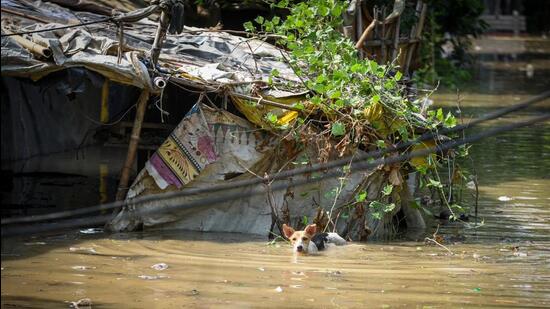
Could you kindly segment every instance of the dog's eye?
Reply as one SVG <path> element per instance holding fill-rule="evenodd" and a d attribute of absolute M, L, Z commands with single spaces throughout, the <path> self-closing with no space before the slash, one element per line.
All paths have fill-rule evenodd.
<path fill-rule="evenodd" d="M 309 239 L 307 237 L 303 237 L 302 239 L 303 241 L 307 241 Z"/>
<path fill-rule="evenodd" d="M 292 241 L 296 241 L 298 239 L 296 238 L 292 238 Z"/>

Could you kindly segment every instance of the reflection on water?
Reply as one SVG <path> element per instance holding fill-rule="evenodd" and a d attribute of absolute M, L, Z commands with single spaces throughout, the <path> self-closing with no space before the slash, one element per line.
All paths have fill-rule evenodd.
<path fill-rule="evenodd" d="M 447 255 L 444 249 L 419 242 L 403 242 L 355 244 L 328 251 L 320 256 L 293 257 L 289 246 L 284 243 L 268 246 L 264 240 L 245 235 L 198 234 L 185 232 L 158 232 L 106 235 L 89 230 L 57 236 L 2 240 L 2 307 L 18 306 L 27 308 L 68 307 L 69 302 L 90 297 L 95 307 L 106 308 L 243 308 L 271 307 L 275 308 L 332 307 L 354 308 L 371 307 L 481 307 L 498 306 L 522 308 L 550 306 L 550 152 L 550 123 L 545 123 L 493 137 L 473 146 L 472 153 L 480 184 L 479 213 L 485 224 L 476 230 L 455 225 L 445 226 L 439 231 L 448 235 L 461 234 L 460 243 L 447 243 L 454 256 Z M 498 74 L 500 80 L 489 89 L 484 82 L 489 73 L 480 75 L 467 92 L 461 94 L 461 111 L 465 120 L 515 102 L 546 89 L 540 82 L 522 88 L 524 80 L 507 79 Z M 550 111 L 550 100 L 530 109 L 487 124 L 476 130 Z M 439 104 L 455 110 L 456 93 L 440 93 L 433 99 Z M 549 70 L 538 70 L 538 74 L 544 74 L 550 80 Z M 501 67 L 494 68 L 499 72 L 507 72 Z"/>

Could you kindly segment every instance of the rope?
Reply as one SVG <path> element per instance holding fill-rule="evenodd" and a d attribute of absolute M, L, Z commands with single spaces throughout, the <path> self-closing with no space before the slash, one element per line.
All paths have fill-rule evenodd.
<path fill-rule="evenodd" d="M 1 37 L 8 37 L 12 36 L 29 34 L 45 32 L 59 30 L 71 28 L 80 27 L 94 24 L 106 22 L 112 20 L 112 18 L 110 17 L 109 17 L 101 19 L 77 24 L 62 26 L 53 28 L 41 29 L 29 31 L 16 32 L 7 34 L 2 34 Z"/>

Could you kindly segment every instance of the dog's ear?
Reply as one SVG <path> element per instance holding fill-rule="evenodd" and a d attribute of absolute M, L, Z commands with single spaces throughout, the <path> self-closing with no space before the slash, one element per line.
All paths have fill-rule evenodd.
<path fill-rule="evenodd" d="M 315 234 L 317 230 L 316 224 L 310 224 L 312 225 L 308 225 L 305 229 L 305 233 L 309 235 L 315 235 Z"/>
<path fill-rule="evenodd" d="M 283 231 L 284 235 L 288 240 L 294 234 L 295 230 L 291 227 L 285 224 L 283 224 Z"/>

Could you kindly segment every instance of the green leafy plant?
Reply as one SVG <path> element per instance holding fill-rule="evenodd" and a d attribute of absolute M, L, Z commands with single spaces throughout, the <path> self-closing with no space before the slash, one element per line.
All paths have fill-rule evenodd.
<path fill-rule="evenodd" d="M 421 115 L 421 106 L 423 98 L 412 99 L 407 95 L 405 87 L 401 82 L 403 75 L 393 63 L 380 64 L 373 60 L 360 58 L 353 43 L 339 32 L 343 22 L 342 13 L 348 5 L 348 1 L 334 0 L 310 0 L 290 5 L 288 0 L 284 0 L 272 4 L 271 6 L 288 10 L 286 18 L 276 16 L 271 19 L 260 17 L 244 24 L 245 29 L 257 37 L 266 37 L 266 33 L 276 38 L 276 43 L 282 50 L 280 59 L 287 62 L 301 82 L 300 84 L 286 82 L 279 78 L 280 72 L 273 70 L 269 78 L 269 85 L 278 89 L 307 91 L 306 101 L 301 103 L 301 109 L 315 110 L 317 117 L 324 126 L 317 125 L 307 121 L 302 117 L 308 117 L 301 114 L 291 126 L 277 127 L 278 117 L 270 112 L 264 117 L 276 128 L 294 131 L 297 143 L 307 143 L 312 139 L 319 148 L 320 160 L 329 160 L 331 150 L 340 156 L 358 149 L 366 150 L 383 149 L 402 141 L 414 139 L 423 131 L 456 126 L 456 118 L 450 113 L 445 114 L 441 109 L 428 112 L 427 117 Z M 379 218 L 395 209 L 395 204 L 378 201 L 371 201 L 368 206 L 374 217 Z M 425 163 L 414 167 L 426 175 L 432 175 L 437 164 L 429 155 Z M 330 215 L 345 182 L 341 181 L 339 186 L 325 193 L 325 197 L 333 199 Z M 389 184 L 383 188 L 381 199 L 388 200 L 394 189 L 393 185 Z M 366 202 L 367 195 L 364 191 L 355 196 L 356 203 Z M 434 182 L 430 182 L 430 186 L 442 189 L 433 177 Z"/>

